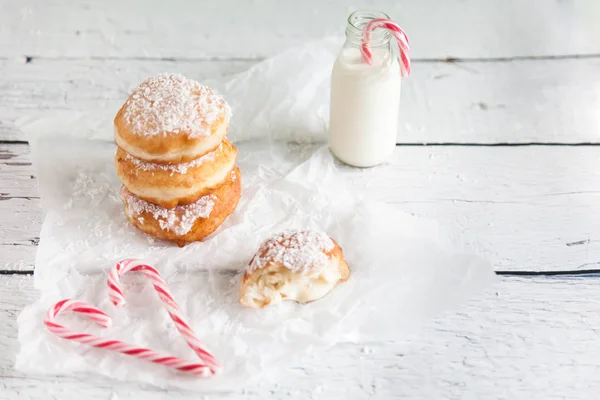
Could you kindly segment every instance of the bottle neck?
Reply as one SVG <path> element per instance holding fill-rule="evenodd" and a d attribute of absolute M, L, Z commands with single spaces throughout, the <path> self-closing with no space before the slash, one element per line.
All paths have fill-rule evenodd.
<path fill-rule="evenodd" d="M 382 12 L 373 10 L 360 10 L 352 13 L 348 18 L 346 28 L 346 42 L 345 47 L 360 47 L 363 42 L 363 34 L 365 26 L 374 19 L 379 18 L 389 19 L 388 15 Z M 391 40 L 392 36 L 387 30 L 381 29 L 377 29 L 371 33 L 369 43 L 370 48 L 376 48 L 391 49 Z"/>

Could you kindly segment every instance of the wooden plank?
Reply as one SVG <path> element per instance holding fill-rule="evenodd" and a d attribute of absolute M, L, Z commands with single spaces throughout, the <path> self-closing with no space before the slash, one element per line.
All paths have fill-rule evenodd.
<path fill-rule="evenodd" d="M 35 248 L 39 240 L 39 231 L 43 217 L 37 192 L 36 182 L 33 169 L 30 161 L 28 144 L 0 144 L 0 223 L 2 227 L 0 237 L 0 270 L 29 270 L 33 264 L 35 253 Z"/>
<path fill-rule="evenodd" d="M 20 198 L 29 199 L 37 197 L 37 188 L 35 182 L 35 178 L 29 155 L 29 149 L 27 144 L 6 144 L 0 143 L 0 200 L 10 196 L 12 198 Z"/>
<path fill-rule="evenodd" d="M 0 231 L 0 270 L 31 270 L 34 264 L 35 252 L 39 240 L 40 230 L 43 219 L 43 212 L 40 206 L 40 199 L 29 199 L 10 198 L 0 200 L 0 224 L 2 228 Z"/>
<path fill-rule="evenodd" d="M 566 60 L 526 60 L 494 63 L 482 62 L 456 63 L 440 62 L 415 64 L 412 76 L 404 83 L 398 143 L 524 143 L 530 142 L 557 143 L 599 142 L 597 111 L 600 107 L 600 99 L 597 95 L 596 75 L 600 67 L 600 59 L 570 59 Z M 198 61 L 80 60 L 76 61 L 36 60 L 27 64 L 19 60 L 0 60 L 0 93 L 0 140 L 26 140 L 25 136 L 15 127 L 13 121 L 22 117 L 40 114 L 51 115 L 73 111 L 117 110 L 127 97 L 130 90 L 147 76 L 166 71 L 178 71 L 196 79 L 217 78 L 245 70 L 255 63 L 250 61 Z M 316 109 L 306 109 L 307 120 L 316 116 Z M 323 94 L 323 108 L 328 109 L 328 96 Z M 253 131 L 267 131 L 271 126 L 266 126 Z M 113 133 L 107 126 L 106 133 L 108 139 Z M 263 98 L 251 94 L 249 98 Z M 273 105 L 280 99 L 271 99 Z M 267 81 L 265 85 L 278 85 Z M 277 117 L 285 121 L 286 115 Z"/>
<path fill-rule="evenodd" d="M 534 146 L 530 147 L 455 147 L 451 146 L 429 147 L 398 146 L 392 160 L 385 166 L 367 170 L 344 169 L 347 186 L 357 192 L 381 201 L 395 203 L 404 210 L 425 217 L 434 219 L 451 231 L 461 232 L 466 246 L 489 258 L 497 269 L 518 270 L 557 270 L 598 268 L 600 264 L 600 239 L 597 234 L 600 218 L 598 197 L 600 193 L 600 178 L 597 166 L 600 155 L 600 146 L 565 147 Z M 38 198 L 18 198 L 36 194 L 35 179 L 25 179 L 17 186 L 10 184 L 11 176 L 30 176 L 32 169 L 27 165 L 2 165 L 3 171 L 0 175 L 0 187 L 8 191 L 4 201 L 0 201 L 0 220 L 4 229 L 0 232 L 0 269 L 30 270 L 42 218 Z M 26 159 L 27 148 L 23 145 L 8 145 L 3 148 L 16 159 Z"/>
<path fill-rule="evenodd" d="M 380 398 L 391 399 L 459 399 L 463 398 L 490 399 L 508 398 L 553 399 L 595 399 L 600 387 L 600 348 L 597 344 L 600 327 L 600 300 L 597 294 L 598 278 L 558 279 L 503 279 L 491 289 L 445 315 L 430 321 L 419 331 L 398 342 L 338 345 L 298 366 L 284 370 L 276 377 L 265 380 L 241 392 L 213 397 L 223 399 L 255 399 L 276 398 L 305 399 Z M 30 277 L 0 276 L 0 318 L 3 328 L 0 332 L 0 376 L 3 399 L 42 398 L 64 398 L 75 392 L 85 399 L 162 399 L 166 392 L 135 384 L 125 384 L 98 377 L 79 378 L 47 376 L 26 376 L 11 369 L 18 349 L 16 319 L 18 312 L 37 297 Z M 167 396 L 174 399 L 198 398 L 198 394 L 171 389 Z"/>
<path fill-rule="evenodd" d="M 305 41 L 333 34 L 343 35 L 347 15 L 354 9 L 345 0 L 290 2 L 271 0 L 252 1 L 218 0 L 200 2 L 184 0 L 148 5 L 142 0 L 130 1 L 125 4 L 121 1 L 69 1 L 58 3 L 32 0 L 13 2 L 5 0 L 0 3 L 0 57 L 35 56 L 58 58 L 116 57 L 121 58 L 227 58 L 231 57 L 262 58 Z M 600 53 L 600 43 L 594 39 L 600 37 L 600 8 L 595 0 L 565 1 L 532 0 L 525 2 L 518 0 L 466 0 L 436 1 L 384 0 L 373 6 L 385 11 L 402 25 L 412 40 L 413 58 L 547 56 Z"/>
<path fill-rule="evenodd" d="M 386 167 L 365 171 L 357 181 L 363 183 L 362 190 L 378 200 L 399 204 L 406 211 L 437 220 L 444 226 L 462 231 L 466 242 L 490 260 L 497 269 L 522 270 L 555 270 L 596 268 L 600 260 L 600 242 L 594 233 L 600 221 L 596 209 L 600 192 L 600 181 L 595 175 L 597 161 L 600 155 L 600 147 L 556 147 L 534 146 L 530 147 L 397 147 L 393 160 Z"/>
<path fill-rule="evenodd" d="M 72 61 L 38 60 L 27 64 L 21 60 L 0 60 L 0 89 L 4 94 L 0 100 L 0 140 L 24 140 L 28 139 L 14 126 L 14 120 L 33 115 L 54 115 L 58 113 L 112 109 L 116 112 L 127 98 L 132 88 L 149 76 L 163 72 L 176 71 L 198 80 L 214 79 L 246 70 L 254 62 L 244 61 L 206 61 L 184 62 L 160 61 L 122 61 L 118 60 Z M 112 127 L 109 127 L 107 135 L 112 135 Z"/>

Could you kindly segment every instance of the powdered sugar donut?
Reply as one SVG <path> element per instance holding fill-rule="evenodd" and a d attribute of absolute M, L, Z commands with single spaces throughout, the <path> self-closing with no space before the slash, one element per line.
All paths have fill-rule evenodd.
<path fill-rule="evenodd" d="M 164 164 L 150 163 L 137 159 L 119 148 L 116 154 L 115 161 L 117 174 L 127 189 L 141 199 L 167 208 L 192 203 L 224 183 L 235 166 L 237 155 L 237 150 L 226 138 L 216 150 L 190 162 L 175 164 Z"/>
<path fill-rule="evenodd" d="M 225 183 L 218 188 L 193 203 L 172 208 L 165 208 L 138 198 L 123 185 L 121 189 L 121 195 L 125 205 L 125 213 L 129 221 L 139 229 L 148 234 L 157 238 L 175 241 L 178 245 L 182 246 L 187 242 L 203 240 L 207 236 L 214 232 L 235 209 L 238 203 L 241 193 L 241 182 L 239 170 L 236 166 L 229 174 Z"/>
<path fill-rule="evenodd" d="M 324 232 L 308 231 L 290 231 L 277 234 L 266 240 L 261 246 L 246 268 L 240 287 L 240 300 L 243 305 L 255 308 L 262 308 L 270 304 L 277 304 L 287 300 L 291 300 L 302 303 L 310 302 L 321 298 L 331 291 L 338 283 L 346 281 L 350 274 L 350 269 L 343 256 L 342 250 L 338 244 Z"/>
<path fill-rule="evenodd" d="M 216 149 L 226 134 L 231 113 L 229 107 L 222 97 L 213 90 L 179 74 L 166 73 L 152 77 L 144 81 L 135 89 L 116 115 L 114 122 L 115 132 L 115 140 L 118 146 L 134 157 L 143 161 L 166 164 L 187 162 L 200 157 Z"/>

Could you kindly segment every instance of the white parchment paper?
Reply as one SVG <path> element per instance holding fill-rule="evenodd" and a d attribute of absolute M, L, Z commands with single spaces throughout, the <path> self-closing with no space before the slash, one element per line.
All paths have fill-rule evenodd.
<path fill-rule="evenodd" d="M 32 158 L 38 174 L 39 189 L 46 212 L 36 259 L 34 280 L 41 299 L 26 308 L 19 317 L 19 340 L 22 345 L 15 364 L 20 371 L 54 374 L 95 373 L 121 380 L 144 382 L 163 387 L 178 387 L 201 390 L 234 390 L 283 366 L 301 362 L 301 358 L 341 341 L 399 340 L 403 332 L 415 328 L 426 318 L 471 295 L 494 278 L 489 262 L 462 252 L 459 237 L 441 232 L 435 223 L 408 215 L 396 206 L 367 200 L 362 195 L 361 186 L 350 184 L 367 173 L 371 179 L 390 176 L 384 167 L 365 171 L 338 165 L 323 145 L 281 142 L 276 132 L 281 128 L 281 138 L 307 139 L 324 134 L 318 110 L 308 116 L 314 97 L 310 91 L 302 92 L 303 79 L 284 79 L 281 73 L 290 59 L 296 57 L 296 70 L 308 77 L 308 72 L 323 73 L 321 63 L 302 62 L 298 52 L 287 52 L 226 83 L 235 118 L 244 123 L 253 141 L 237 141 L 244 190 L 238 208 L 207 241 L 181 247 L 143 235 L 126 221 L 118 194 L 120 185 L 113 168 L 115 145 L 106 140 L 91 140 L 113 130 L 110 124 L 103 126 L 104 115 L 80 114 L 69 120 L 69 130 L 63 130 L 65 121 L 38 120 L 24 128 L 32 133 Z M 193 379 L 157 366 L 56 338 L 45 330 L 42 323 L 46 310 L 61 298 L 76 298 L 99 306 L 115 319 L 111 328 L 103 330 L 71 315 L 60 318 L 69 327 L 190 358 L 195 356 L 179 336 L 153 289 L 140 275 L 124 277 L 127 307 L 116 310 L 108 301 L 106 282 L 108 269 L 125 256 L 141 258 L 156 266 L 166 279 L 189 322 L 226 368 L 220 376 L 206 380 Z M 352 271 L 351 279 L 320 300 L 305 306 L 291 303 L 259 310 L 246 309 L 238 303 L 238 289 L 241 273 L 263 239 L 276 232 L 291 228 L 311 228 L 323 230 L 340 242 Z M 263 82 L 264 105 L 288 93 L 290 101 L 281 107 L 261 107 L 250 95 L 258 91 L 257 82 Z M 258 127 L 267 123 L 272 127 L 261 141 Z"/>

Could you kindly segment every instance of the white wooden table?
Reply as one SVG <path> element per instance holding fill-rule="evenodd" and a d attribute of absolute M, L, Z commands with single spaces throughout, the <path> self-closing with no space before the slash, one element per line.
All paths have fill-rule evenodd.
<path fill-rule="evenodd" d="M 246 399 L 286 398 L 295 399 L 405 398 L 418 399 L 597 399 L 600 395 L 600 277 L 593 272 L 600 263 L 600 10 L 598 0 L 462 0 L 436 1 L 380 0 L 349 5 L 344 0 L 293 2 L 273 0 L 236 1 L 232 0 L 150 2 L 144 1 L 0 1 L 0 310 L 0 399 L 71 398 L 74 392 L 84 399 L 162 399 L 168 394 L 143 385 L 118 383 L 98 377 L 25 376 L 12 368 L 18 346 L 16 317 L 21 309 L 36 298 L 31 276 L 42 216 L 26 140 L 12 122 L 19 117 L 41 111 L 87 110 L 120 104 L 131 87 L 148 75 L 173 70 L 199 79 L 238 72 L 289 46 L 342 31 L 345 14 L 364 5 L 386 11 L 403 25 L 413 41 L 414 72 L 403 88 L 404 126 L 386 179 L 369 182 L 373 194 L 380 199 L 462 230 L 499 271 L 531 271 L 524 276 L 502 276 L 496 285 L 460 307 L 428 323 L 422 330 L 397 342 L 337 345 L 320 358 L 284 371 L 279 382 L 262 382 L 241 392 L 209 398 Z M 167 395 L 175 399 L 199 398 L 197 394 L 173 391 Z M 531 275 L 542 271 L 560 275 Z"/>

